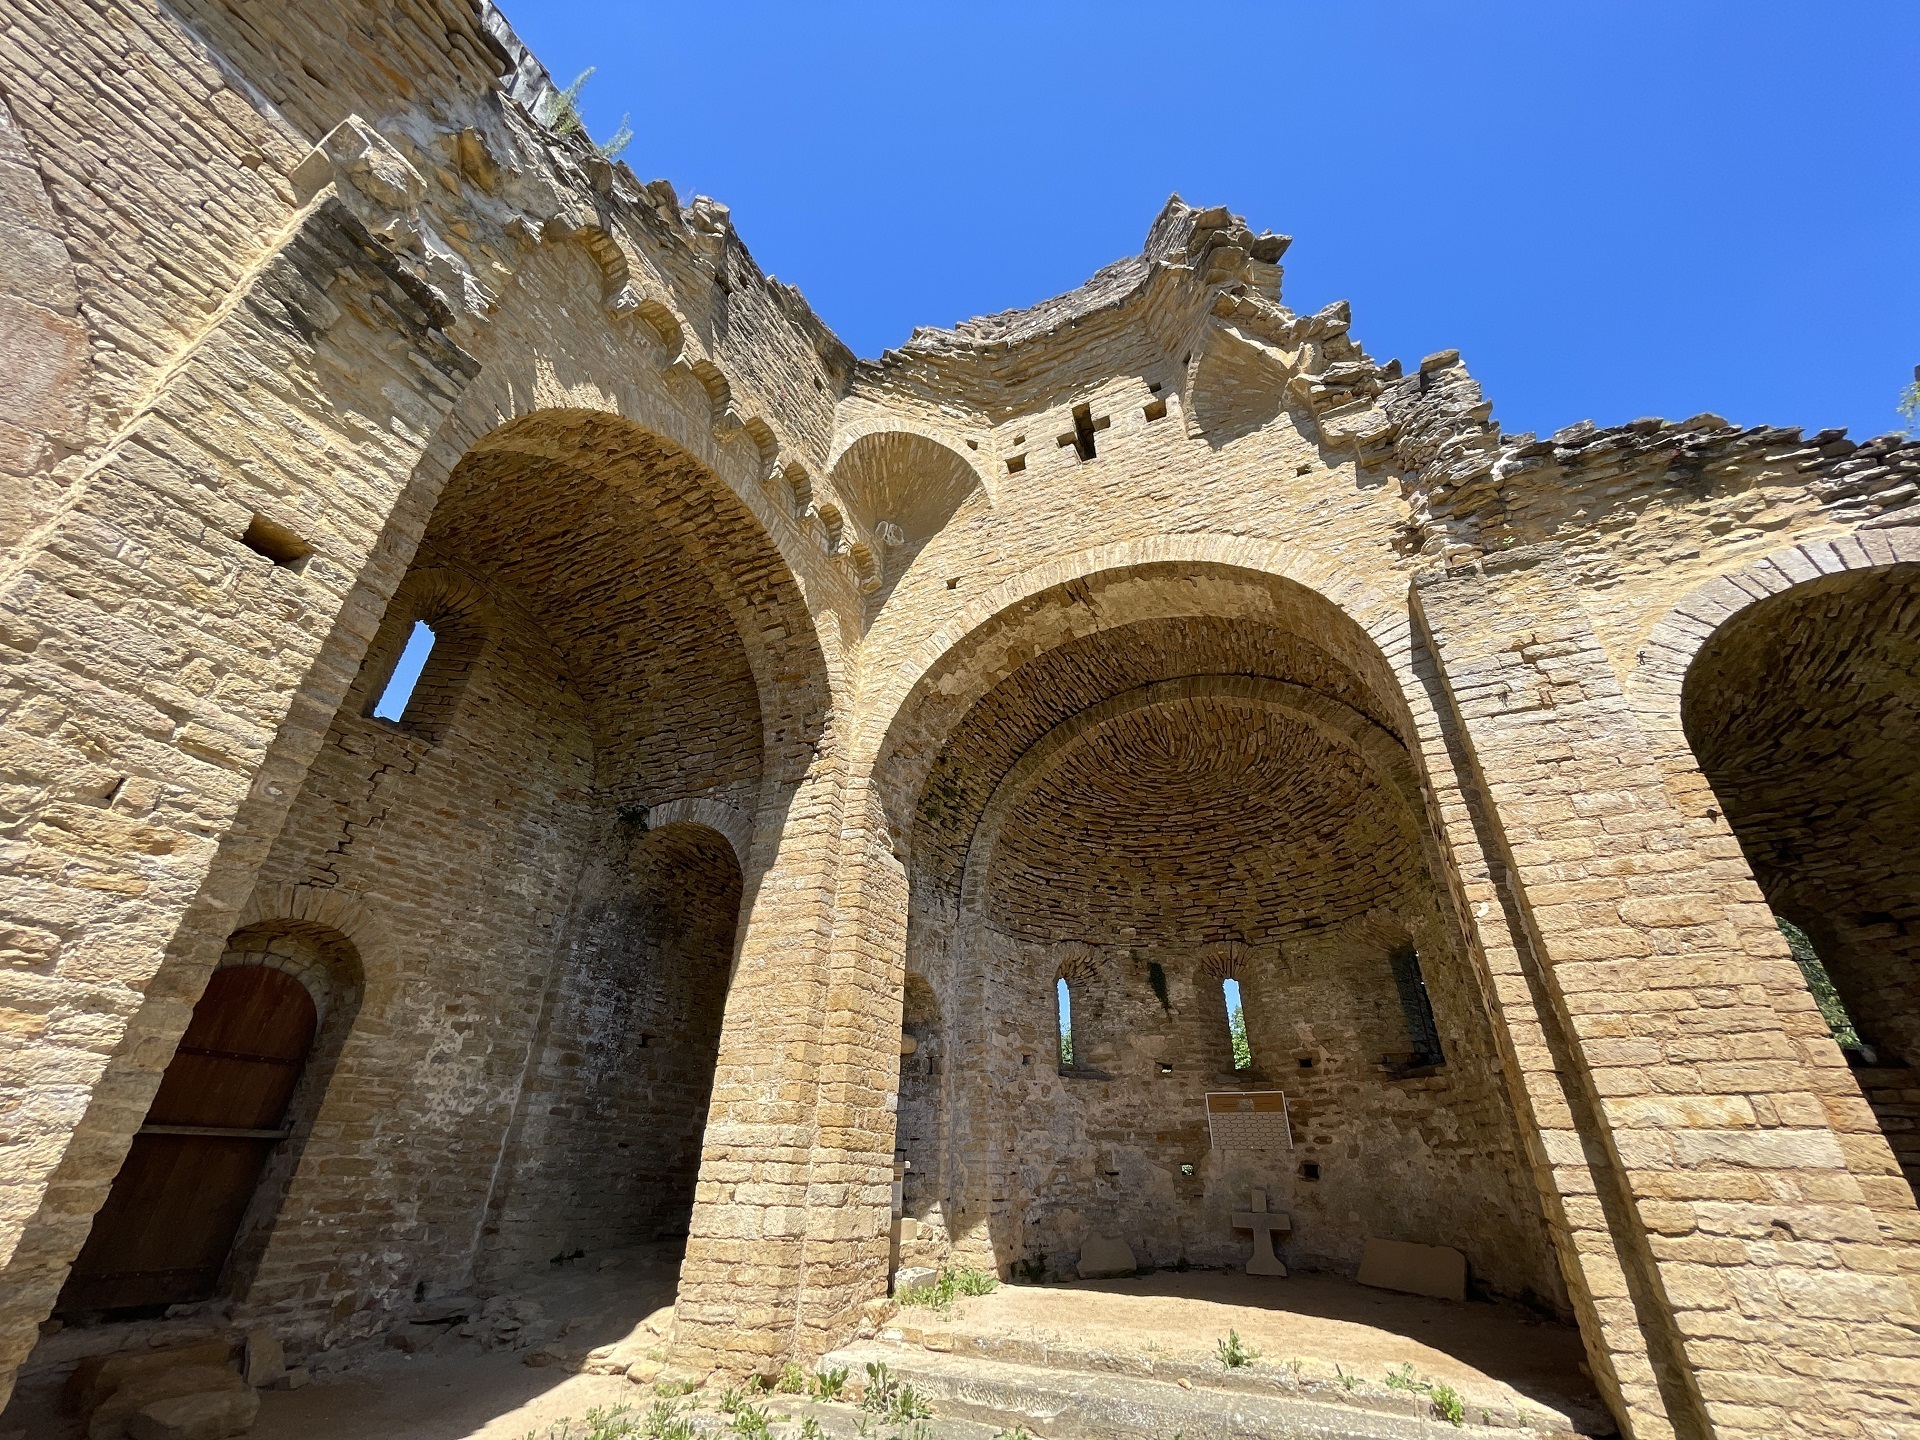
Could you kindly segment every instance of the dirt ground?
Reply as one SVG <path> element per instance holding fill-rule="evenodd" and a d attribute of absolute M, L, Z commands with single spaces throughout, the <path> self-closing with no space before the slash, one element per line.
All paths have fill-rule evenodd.
<path fill-rule="evenodd" d="M 1193 1271 L 1055 1286 L 1001 1286 L 990 1295 L 955 1301 L 949 1318 L 908 1306 L 895 1324 L 1068 1346 L 1080 1350 L 1194 1361 L 1210 1360 L 1231 1329 L 1270 1366 L 1296 1361 L 1308 1372 L 1330 1373 L 1335 1366 L 1378 1385 L 1388 1370 L 1411 1363 L 1417 1376 L 1448 1383 L 1467 1394 L 1505 1388 L 1554 1409 L 1598 1406 L 1583 1372 L 1578 1331 L 1513 1305 L 1439 1300 L 1372 1289 L 1342 1277 L 1297 1273 L 1282 1279 Z"/>
<path fill-rule="evenodd" d="M 1265 1368 L 1291 1365 L 1307 1376 L 1355 1375 L 1376 1388 L 1388 1371 L 1409 1363 L 1418 1377 L 1450 1383 L 1467 1396 L 1517 1396 L 1561 1413 L 1598 1407 L 1581 1371 L 1578 1333 L 1514 1306 L 1440 1301 L 1368 1289 L 1344 1278 L 1299 1274 L 1277 1280 L 1198 1271 L 1055 1286 L 1002 1286 L 990 1295 L 959 1300 L 946 1312 L 905 1306 L 889 1327 L 889 1337 L 940 1344 L 942 1334 L 1048 1347 L 1051 1366 L 1070 1372 L 1079 1354 L 1141 1357 L 1153 1362 L 1212 1362 L 1217 1344 L 1233 1329 Z M 589 1349 L 626 1339 L 673 1298 L 677 1253 L 640 1247 L 616 1267 L 532 1272 L 517 1278 L 511 1294 L 532 1321 L 525 1334 L 506 1343 L 448 1332 L 414 1354 L 378 1349 L 354 1366 L 295 1391 L 265 1391 L 253 1440 L 520 1440 L 599 1406 L 627 1404 L 643 1410 L 653 1395 L 619 1375 L 572 1374 Z M 81 1432 L 57 1407 L 52 1376 L 37 1387 L 24 1387 L 0 1421 L 0 1439 L 71 1440 Z M 543 1346 L 558 1348 L 552 1364 L 529 1365 L 528 1356 Z"/>

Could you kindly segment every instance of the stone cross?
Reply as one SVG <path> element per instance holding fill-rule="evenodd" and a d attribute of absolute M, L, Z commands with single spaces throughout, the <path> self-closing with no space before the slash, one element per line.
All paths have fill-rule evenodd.
<path fill-rule="evenodd" d="M 1232 1228 L 1251 1230 L 1253 1234 L 1253 1252 L 1245 1272 L 1251 1275 L 1284 1277 L 1289 1273 L 1274 1252 L 1273 1238 L 1276 1233 L 1291 1233 L 1291 1215 L 1267 1212 L 1267 1194 L 1261 1190 L 1252 1190 L 1249 1210 L 1232 1214 Z"/>

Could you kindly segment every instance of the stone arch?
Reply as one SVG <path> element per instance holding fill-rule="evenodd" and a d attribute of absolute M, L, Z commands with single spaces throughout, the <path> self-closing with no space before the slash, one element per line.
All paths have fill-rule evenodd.
<path fill-rule="evenodd" d="M 1191 1017 L 1224 1007 L 1223 996 L 1197 997 L 1205 972 L 1190 944 L 1167 942 L 1156 930 L 1131 943 L 1105 931 L 993 933 L 977 966 L 995 831 L 1022 791 L 1132 717 L 1216 705 L 1253 717 L 1284 714 L 1286 728 L 1339 755 L 1378 813 L 1357 822 L 1393 835 L 1418 883 L 1434 889 L 1436 909 L 1458 920 L 1414 737 L 1431 725 L 1406 602 L 1369 589 L 1319 556 L 1277 543 L 1216 536 L 1180 536 L 1102 547 L 1039 566 L 968 602 L 894 670 L 881 672 L 853 750 L 865 821 L 877 842 L 864 848 L 858 878 L 870 949 L 894 946 L 947 967 L 955 1017 L 946 1191 L 966 1207 L 945 1216 L 960 1258 L 974 1265 L 1004 1263 L 1022 1250 L 1023 1219 L 998 1219 L 983 1197 L 1003 1193 L 993 1159 L 1007 1146 L 972 1120 L 984 1110 L 973 1098 L 986 1062 L 966 1027 L 991 973 L 1052 977 L 1075 937 L 1095 947 L 1115 978 L 1093 1066 L 1058 1076 L 1063 1085 L 1130 1072 L 1132 1006 L 1170 1015 L 1162 990 Z M 1468 1104 L 1487 1116 L 1488 1153 L 1501 1152 L 1498 1204 L 1524 1228 L 1525 1158 L 1495 1066 L 1477 1067 Z M 1480 980 L 1460 924 L 1455 927 L 1451 1022 L 1474 1029 L 1479 1051 L 1492 1049 Z M 941 767 L 947 746 L 960 734 L 995 736 L 974 781 L 954 787 Z M 1501 1283 L 1554 1290 L 1543 1226 L 1532 1242 L 1517 1235 L 1510 1252 L 1527 1256 Z M 1189 1059 L 1220 1070 L 1236 1057 L 1211 1025 Z M 1271 994 L 1279 946 L 1263 931 L 1258 990 Z M 1046 1037 L 1018 1030 L 1032 1063 L 1004 1078 L 1039 1074 Z M 1133 657 L 1164 642 L 1168 670 L 1135 672 Z M 1055 686 L 1051 658 L 1076 666 L 1088 655 L 1082 679 Z M 1024 697 L 1044 701 L 1030 725 L 1006 726 Z M 1275 1057 L 1299 1051 L 1298 1040 L 1256 1041 L 1256 1053 Z M 1040 1001 L 1021 980 L 1017 1003 L 1040 1019 Z M 868 644 L 883 644 L 888 620 L 883 611 Z M 1391 990 L 1383 961 L 1373 989 Z"/>
<path fill-rule="evenodd" d="M 407 303 L 393 267 L 357 258 L 343 274 L 334 336 L 265 325 L 242 303 L 217 321 L 238 354 L 281 366 L 319 354 L 317 403 L 338 403 L 361 420 L 310 449 L 287 448 L 281 473 L 297 485 L 302 462 L 340 488 L 342 518 L 294 594 L 241 586 L 244 605 L 277 608 L 266 630 L 282 648 L 252 656 L 262 685 L 203 786 L 218 815 L 219 847 L 201 830 L 120 948 L 117 979 L 90 997 L 114 1043 L 81 1118 L 51 1128 L 43 1180 L 53 1201 L 25 1221 L 13 1255 L 24 1281 L 5 1317 L 5 1360 L 23 1355 L 78 1244 L 250 892 L 254 892 L 394 593 L 413 564 L 435 507 L 456 467 L 489 443 L 528 444 L 556 414 L 578 415 L 685 452 L 691 484 L 665 497 L 671 524 L 739 633 L 751 682 L 763 698 L 760 787 L 737 801 L 757 817 L 750 873 L 760 944 L 750 934 L 738 966 L 757 999 L 741 1011 L 736 1076 L 716 1102 L 716 1139 L 768 1149 L 751 1113 L 764 1093 L 798 1095 L 811 1080 L 797 1046 L 768 1059 L 751 1034 L 760 1009 L 818 1027 L 826 986 L 814 949 L 780 941 L 823 931 L 840 833 L 838 704 L 845 667 L 838 637 L 855 631 L 862 605 L 854 588 L 761 490 L 756 447 L 714 436 L 709 407 L 677 396 L 645 346 L 635 364 L 635 329 L 590 299 L 602 289 L 595 263 L 575 245 L 547 245 L 516 253 L 521 265 L 483 329 L 459 323 L 452 342 Z M 370 338 L 402 383 L 387 392 L 334 382 L 332 363 Z M 351 1340 L 374 1332 L 411 1293 L 412 1282 L 383 1271 L 390 1293 L 350 1315 Z M 783 1118 L 786 1158 L 803 1167 L 811 1137 L 811 1107 L 795 1101 Z M 292 253 L 306 246 L 339 240 L 339 212 L 322 205 L 300 226 Z M 368 996 L 404 991 L 405 953 L 369 967 Z M 250 648 L 227 613 L 209 650 L 239 657 Z M 765 1298 L 784 1320 L 797 1306 L 791 1265 Z M 709 1316 L 719 1316 L 730 1281 L 716 1273 L 708 1281 Z M 707 1331 L 715 1354 L 730 1347 L 726 1321 L 715 1318 Z M 397 299 L 398 309 L 358 304 L 362 288 Z M 298 260 L 281 257 L 260 282 L 277 283 Z M 693 1304 L 682 1333 L 701 1334 L 701 1305 Z M 810 883 L 779 883 L 797 865 Z"/>
<path fill-rule="evenodd" d="M 744 872 L 748 863 L 753 834 L 753 819 L 742 810 L 707 797 L 686 797 L 651 806 L 646 820 L 650 829 L 664 829 L 672 825 L 686 824 L 709 829 L 729 844 Z"/>
<path fill-rule="evenodd" d="M 288 918 L 277 918 L 241 927 L 230 940 L 215 970 L 252 966 L 274 969 L 297 979 L 312 999 L 322 1028 L 332 1011 L 356 1000 L 364 976 L 358 951 L 345 936 L 330 927 Z"/>
<path fill-rule="evenodd" d="M 1865 1099 L 1910 1186 L 1920 1186 L 1920 1151 L 1909 1094 L 1920 1085 L 1920 864 L 1920 793 L 1911 764 L 1920 733 L 1920 527 L 1908 526 L 1800 543 L 1696 588 L 1656 624 L 1640 657 L 1632 700 L 1661 760 L 1669 789 L 1703 843 L 1736 843 L 1746 871 L 1733 882 L 1756 902 L 1729 907 L 1729 916 L 1796 1045 L 1814 1068 L 1848 1071 L 1827 1083 Z M 1869 1134 L 1855 1140 L 1848 1161 L 1858 1174 L 1875 1177 L 1890 1168 Z"/>
<path fill-rule="evenodd" d="M 1681 696 L 1692 663 L 1712 636 L 1731 619 L 1762 600 L 1826 576 L 1920 561 L 1920 526 L 1907 525 L 1857 531 L 1823 540 L 1808 540 L 1784 547 L 1738 569 L 1716 575 L 1692 588 L 1655 621 L 1638 651 L 1626 691 L 1640 727 L 1666 762 L 1688 750 L 1681 720 Z"/>
<path fill-rule="evenodd" d="M 835 492 L 845 500 L 856 528 L 875 543 L 873 592 L 884 592 L 902 576 L 923 547 L 978 495 L 980 503 L 992 505 L 993 494 L 976 459 L 944 440 L 890 421 L 865 423 L 839 435 L 828 470 Z"/>
<path fill-rule="evenodd" d="M 863 704 L 860 724 L 852 739 L 849 762 L 854 775 L 871 774 L 918 691 L 924 694 L 942 667 L 991 641 L 994 628 L 1056 591 L 1138 571 L 1189 571 L 1196 585 L 1216 575 L 1244 585 L 1280 582 L 1310 592 L 1364 636 L 1377 655 L 1366 666 L 1366 679 L 1393 694 L 1406 714 L 1395 717 L 1395 729 L 1410 735 L 1415 707 L 1429 714 L 1411 671 L 1412 624 L 1405 600 L 1382 593 L 1324 554 L 1279 542 L 1233 535 L 1182 534 L 1109 544 L 1061 556 L 1021 572 L 971 600 L 912 647 L 900 664 L 887 670 L 871 701 Z M 1197 614 L 1208 608 L 1208 598 L 1196 592 L 1184 602 Z M 980 680 L 969 678 L 961 694 L 974 697 L 985 689 Z M 876 626 L 875 638 L 888 638 Z"/>
<path fill-rule="evenodd" d="M 1107 727 L 1139 711 L 1191 700 L 1222 699 L 1286 712 L 1353 749 L 1387 788 L 1413 808 L 1419 804 L 1418 785 L 1404 747 L 1378 724 L 1354 710 L 1302 686 L 1241 676 L 1203 676 L 1164 681 L 1126 692 L 1068 719 L 1031 748 L 1001 781 L 976 824 L 966 854 L 960 902 L 964 912 L 978 910 L 1002 823 L 1029 788 L 1070 751 Z"/>
<path fill-rule="evenodd" d="M 1214 980 L 1239 979 L 1246 965 L 1245 945 L 1238 942 L 1219 942 L 1206 948 L 1200 963 L 1201 972 Z"/>

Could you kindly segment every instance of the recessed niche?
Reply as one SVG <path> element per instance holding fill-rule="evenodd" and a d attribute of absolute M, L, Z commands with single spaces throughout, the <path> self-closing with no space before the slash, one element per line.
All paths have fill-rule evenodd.
<path fill-rule="evenodd" d="M 260 514 L 254 514 L 241 539 L 243 544 L 277 566 L 299 572 L 313 553 L 313 548 L 294 531 Z"/>

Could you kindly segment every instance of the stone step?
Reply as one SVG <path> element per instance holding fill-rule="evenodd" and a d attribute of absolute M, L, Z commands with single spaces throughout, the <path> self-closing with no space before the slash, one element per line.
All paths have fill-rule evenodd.
<path fill-rule="evenodd" d="M 1010 1433 L 1022 1426 L 1040 1440 L 1325 1440 L 1520 1440 L 1558 1440 L 1578 1434 L 1560 1415 L 1471 1415 L 1458 1427 L 1436 1417 L 1426 1397 L 1405 1394 L 1329 1395 L 1314 1389 L 1233 1382 L 1234 1376 L 1207 1377 L 1208 1382 L 1094 1370 L 1067 1370 L 866 1341 L 824 1356 L 817 1368 L 845 1368 L 851 1382 L 864 1381 L 869 1363 L 881 1364 L 928 1402 L 937 1418 L 978 1422 Z M 1610 1423 L 1585 1433 L 1611 1433 Z"/>

